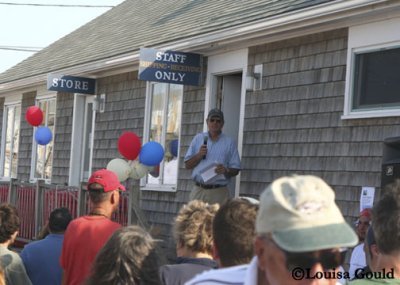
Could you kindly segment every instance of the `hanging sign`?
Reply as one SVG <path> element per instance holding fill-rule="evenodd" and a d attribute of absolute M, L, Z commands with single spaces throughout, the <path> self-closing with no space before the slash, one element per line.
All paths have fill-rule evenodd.
<path fill-rule="evenodd" d="M 47 89 L 53 91 L 59 91 L 71 93 L 95 94 L 96 80 L 91 78 L 78 77 L 61 75 L 49 74 L 47 80 Z"/>
<path fill-rule="evenodd" d="M 194 85 L 196 86 L 201 85 L 202 63 L 202 55 L 198 54 L 173 51 L 168 50 L 164 51 L 147 48 L 142 48 L 140 51 L 139 78 L 141 80 L 178 84 L 187 85 Z"/>

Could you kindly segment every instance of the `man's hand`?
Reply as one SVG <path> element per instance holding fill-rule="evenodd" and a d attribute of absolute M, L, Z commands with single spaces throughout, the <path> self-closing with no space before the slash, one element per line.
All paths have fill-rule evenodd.
<path fill-rule="evenodd" d="M 202 144 L 199 150 L 198 155 L 202 158 L 207 155 L 207 145 L 203 144 L 203 146 Z"/>
<path fill-rule="evenodd" d="M 218 164 L 215 169 L 215 172 L 218 174 L 222 174 L 226 175 L 228 172 L 228 168 L 227 168 L 222 164 Z"/>

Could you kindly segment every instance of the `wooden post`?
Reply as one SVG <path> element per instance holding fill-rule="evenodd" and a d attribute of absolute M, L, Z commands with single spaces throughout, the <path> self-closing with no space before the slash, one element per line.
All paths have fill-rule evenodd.
<path fill-rule="evenodd" d="M 77 218 L 86 214 L 86 191 L 85 190 L 87 186 L 87 183 L 82 181 L 78 191 L 78 201 L 77 214 Z"/>
<path fill-rule="evenodd" d="M 149 225 L 145 216 L 143 212 L 141 211 L 140 206 L 140 187 L 139 183 L 132 183 L 132 186 L 128 188 L 130 192 L 129 195 L 129 202 L 130 206 L 128 212 L 129 216 L 128 217 L 128 225 L 135 224 L 139 225 L 145 229 L 150 230 Z"/>
<path fill-rule="evenodd" d="M 11 178 L 10 181 L 9 185 L 9 189 L 7 199 L 7 201 L 9 204 L 16 205 L 16 185 L 17 179 L 15 178 Z"/>
<path fill-rule="evenodd" d="M 36 238 L 40 231 L 43 224 L 43 208 L 44 202 L 43 204 L 44 191 L 44 187 L 45 181 L 41 179 L 38 179 L 36 183 L 35 196 L 35 220 L 34 233 Z"/>

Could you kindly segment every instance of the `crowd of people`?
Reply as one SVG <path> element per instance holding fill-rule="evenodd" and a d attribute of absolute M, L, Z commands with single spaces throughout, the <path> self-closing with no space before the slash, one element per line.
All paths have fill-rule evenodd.
<path fill-rule="evenodd" d="M 144 229 L 138 226 L 122 226 L 110 220 L 112 213 L 117 209 L 120 191 L 125 190 L 113 172 L 103 169 L 94 173 L 89 180 L 88 187 L 91 209 L 88 215 L 73 220 L 67 208 L 57 208 L 52 211 L 46 225 L 47 233 L 40 239 L 27 244 L 20 254 L 8 249 L 17 237 L 20 221 L 16 208 L 9 204 L 0 204 L 0 284 L 45 284 L 120 285 L 125 284 L 174 285 L 241 284 L 245 285 L 338 284 L 345 282 L 352 285 L 369 284 L 400 284 L 400 181 L 383 190 L 381 198 L 372 209 L 364 210 L 360 213 L 354 230 L 345 220 L 335 202 L 334 190 L 319 177 L 304 175 L 295 175 L 276 179 L 266 188 L 260 197 L 260 201 L 245 197 L 230 199 L 221 204 L 212 204 L 199 200 L 193 200 L 182 206 L 174 221 L 173 234 L 176 245 L 176 262 L 169 264 L 161 264 L 156 240 Z M 353 248 L 349 269 L 344 264 L 347 249 Z"/>
<path fill-rule="evenodd" d="M 73 220 L 67 208 L 54 208 L 39 239 L 26 245 L 20 254 L 9 249 L 17 237 L 20 221 L 16 208 L 9 204 L 0 204 L 0 284 L 17 285 L 126 285 L 242 285 L 349 284 L 353 285 L 374 284 L 400 284 L 400 180 L 382 190 L 382 197 L 372 209 L 362 209 L 354 229 L 347 223 L 335 202 L 335 194 L 332 188 L 319 177 L 308 175 L 295 175 L 278 178 L 265 188 L 259 200 L 247 197 L 229 199 L 229 179 L 238 174 L 241 168 L 238 152 L 232 139 L 222 133 L 224 117 L 220 110 L 212 108 L 207 117 L 208 131 L 195 136 L 184 158 L 185 166 L 192 171 L 194 183 L 189 202 L 182 206 L 173 223 L 173 235 L 176 246 L 176 261 L 170 264 L 162 264 L 157 242 L 146 230 L 138 226 L 123 227 L 110 219 L 119 206 L 120 191 L 126 191 L 114 172 L 104 169 L 94 172 L 88 180 L 88 194 L 90 202 L 90 212 L 86 215 Z M 349 268 L 344 264 L 348 249 L 352 249 Z"/>

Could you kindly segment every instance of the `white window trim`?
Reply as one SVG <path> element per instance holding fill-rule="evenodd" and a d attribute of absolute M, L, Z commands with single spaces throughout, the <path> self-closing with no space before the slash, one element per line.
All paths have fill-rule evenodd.
<path fill-rule="evenodd" d="M 7 104 L 4 104 L 3 109 L 2 132 L 1 130 L 1 143 L 0 162 L 0 173 L 3 173 L 4 169 L 5 152 L 6 128 L 4 124 L 6 120 L 7 114 L 7 112 L 5 112 L 6 108 L 10 107 L 11 106 L 20 106 L 21 110 L 22 111 L 21 101 L 8 101 Z M 0 176 L 0 181 L 9 181 L 12 179 L 9 177 Z M 17 162 L 17 168 L 18 166 L 18 160 Z M 21 119 L 22 117 L 22 112 L 21 113 Z"/>
<path fill-rule="evenodd" d="M 149 130 L 148 126 L 151 120 L 151 114 L 150 110 L 152 102 L 151 100 L 152 84 L 158 82 L 146 82 L 146 92 L 145 111 L 144 122 L 143 139 L 142 144 L 145 144 L 149 139 Z M 160 185 L 150 184 L 146 184 L 146 176 L 140 180 L 140 189 L 144 191 L 151 191 L 172 192 L 176 192 L 177 190 L 177 184 L 175 185 L 170 185 L 164 184 Z M 178 165 L 178 176 L 179 174 L 179 163 Z M 181 134 L 180 132 L 179 141 L 180 139 Z M 179 149 L 178 151 L 178 158 L 179 156 Z M 160 174 L 162 170 L 163 169 L 160 169 Z"/>
<path fill-rule="evenodd" d="M 36 183 L 40 178 L 38 178 L 34 177 L 34 175 L 36 167 L 36 162 L 37 156 L 36 158 L 37 143 L 34 136 L 37 127 L 33 127 L 32 144 L 31 166 L 30 173 L 30 177 L 29 181 L 32 183 Z M 46 94 L 42 96 L 37 96 L 35 102 L 35 106 L 38 106 L 39 101 L 45 101 L 53 99 L 55 100 L 55 107 L 56 111 L 55 118 L 55 125 L 56 127 L 57 113 L 57 101 L 56 94 L 54 95 L 55 94 L 48 95 L 50 94 Z M 53 155 L 52 160 L 55 160 L 54 159 L 54 145 L 55 133 L 53 133 Z M 47 184 L 51 183 L 51 178 L 49 179 L 44 179 L 45 183 Z M 52 162 L 52 168 L 53 166 L 53 161 Z"/>
<path fill-rule="evenodd" d="M 360 53 L 372 52 L 382 49 L 400 47 L 400 38 L 398 32 L 398 28 L 400 24 L 400 18 L 394 18 L 388 20 L 376 22 L 355 26 L 349 28 L 347 57 L 346 76 L 344 111 L 341 119 L 355 119 L 366 118 L 387 117 L 400 116 L 400 107 L 375 108 L 358 110 L 352 110 L 352 105 L 354 78 L 354 74 L 355 56 Z M 372 38 L 371 35 L 375 35 Z"/>

